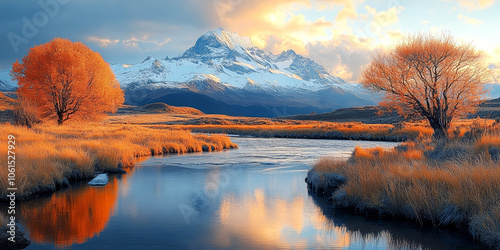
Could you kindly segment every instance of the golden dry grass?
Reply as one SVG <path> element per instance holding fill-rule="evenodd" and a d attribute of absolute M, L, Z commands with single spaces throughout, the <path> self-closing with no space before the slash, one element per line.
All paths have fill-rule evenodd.
<path fill-rule="evenodd" d="M 147 128 L 140 126 L 125 125 L 79 124 L 74 123 L 69 126 L 61 126 L 44 124 L 36 126 L 32 129 L 7 124 L 0 127 L 0 138 L 6 138 L 10 135 L 14 135 L 16 139 L 16 183 L 18 190 L 18 194 L 29 194 L 36 191 L 37 186 L 49 186 L 64 178 L 85 178 L 92 177 L 95 171 L 112 171 L 120 168 L 134 165 L 136 157 L 172 153 L 180 153 L 210 151 L 237 148 L 236 144 L 232 143 L 228 137 L 223 135 L 192 135 L 190 131 Z M 7 162 L 7 147 L 0 147 L 0 161 Z M 7 184 L 3 177 L 0 186 L 2 193 L 6 191 Z M 7 176 L 7 168 L 0 168 L 0 175 Z"/>
<path fill-rule="evenodd" d="M 430 137 L 433 131 L 426 121 L 416 122 L 405 122 L 398 124 L 366 124 L 359 122 L 335 122 L 260 118 L 236 117 L 220 115 L 174 114 L 170 113 L 162 113 L 158 114 L 123 114 L 110 116 L 106 122 L 116 124 L 122 124 L 126 123 L 161 128 L 167 125 L 172 128 L 190 130 L 195 132 L 236 134 L 245 136 L 268 137 L 327 139 L 383 140 L 390 141 L 403 141 L 409 139 L 423 137 Z M 455 121 L 448 133 L 453 137 L 462 137 L 471 126 L 478 127 L 490 126 L 495 120 L 487 119 L 464 119 Z"/>
<path fill-rule="evenodd" d="M 500 131 L 493 129 L 472 140 L 464 138 L 455 140 L 451 143 L 435 142 L 428 140 L 407 143 L 394 149 L 375 148 L 371 149 L 356 148 L 351 158 L 347 161 L 341 161 L 330 157 L 322 158 L 315 164 L 313 171 L 326 174 L 334 174 L 342 176 L 348 181 L 333 194 L 336 205 L 352 207 L 362 211 L 375 210 L 389 215 L 409 218 L 421 223 L 428 222 L 435 226 L 464 225 L 470 229 L 471 234 L 482 242 L 491 246 L 500 246 L 500 161 L 489 153 L 494 149 L 500 150 Z M 464 152 L 459 157 L 445 158 L 457 150 Z"/>
<path fill-rule="evenodd" d="M 223 133 L 236 134 L 248 136 L 265 137 L 303 138 L 345 139 L 376 140 L 401 141 L 411 138 L 415 138 L 422 135 L 429 136 L 432 134 L 432 129 L 424 126 L 419 126 L 409 125 L 396 130 L 393 125 L 383 124 L 364 124 L 357 122 L 340 123 L 324 122 L 311 122 L 309 121 L 302 124 L 288 124 L 284 123 L 257 125 L 225 124 L 221 125 L 174 125 L 180 129 L 188 129 L 194 131 L 210 133 Z"/>
<path fill-rule="evenodd" d="M 12 110 L 16 102 L 15 100 L 7 96 L 1 92 L 0 93 L 0 111 L 11 110 Z"/>

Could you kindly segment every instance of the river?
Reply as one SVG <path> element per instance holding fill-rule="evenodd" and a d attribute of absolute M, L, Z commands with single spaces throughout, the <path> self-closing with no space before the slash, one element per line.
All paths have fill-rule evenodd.
<path fill-rule="evenodd" d="M 373 220 L 332 209 L 328 200 L 309 194 L 304 179 L 307 172 L 320 156 L 348 157 L 356 145 L 364 147 L 393 147 L 396 143 L 326 140 L 241 138 L 233 136 L 232 141 L 239 145 L 239 149 L 220 152 L 151 157 L 144 159 L 125 175 L 112 175 L 106 187 L 91 187 L 83 182 L 75 183 L 68 189 L 60 191 L 49 197 L 26 202 L 21 205 L 22 225 L 32 243 L 29 249 L 206 249 L 287 249 L 291 248 L 322 249 L 368 249 L 403 248 L 416 249 L 477 248 L 476 243 L 466 234 L 452 231 L 423 228 L 407 222 Z"/>

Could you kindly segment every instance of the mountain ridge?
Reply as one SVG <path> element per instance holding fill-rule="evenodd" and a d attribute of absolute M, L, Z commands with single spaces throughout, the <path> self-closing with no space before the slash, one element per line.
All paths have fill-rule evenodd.
<path fill-rule="evenodd" d="M 242 37 L 233 32 L 219 28 L 214 31 L 207 32 L 198 38 L 194 45 L 176 57 L 160 59 L 149 57 L 141 63 L 127 67 L 117 64 L 111 65 L 126 95 L 126 104 L 142 105 L 152 100 L 169 103 L 168 98 L 161 98 L 161 95 L 170 97 L 174 94 L 191 92 L 190 96 L 199 95 L 205 96 L 206 105 L 217 103 L 231 107 L 238 107 L 244 110 L 250 107 L 257 107 L 262 110 L 286 109 L 304 112 L 313 112 L 327 111 L 341 107 L 372 105 L 378 101 L 373 95 L 359 85 L 344 82 L 341 78 L 329 74 L 324 67 L 292 50 L 288 50 L 276 55 L 262 50 L 255 46 L 248 37 Z M 221 112 L 216 109 L 204 108 L 202 102 L 196 107 L 207 113 L 227 113 Z M 267 117 L 277 115 L 265 111 Z M 189 106 L 189 102 L 177 103 L 184 106 Z M 241 116 L 247 113 L 236 112 Z M 254 111 L 252 116 L 256 115 Z"/>

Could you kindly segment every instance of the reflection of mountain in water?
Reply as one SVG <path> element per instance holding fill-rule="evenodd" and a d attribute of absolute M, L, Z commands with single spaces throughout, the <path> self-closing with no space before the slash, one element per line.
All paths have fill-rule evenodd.
<path fill-rule="evenodd" d="M 26 229 L 29 233 L 30 240 L 39 243 L 52 243 L 58 246 L 69 246 L 76 243 L 83 243 L 101 232 L 106 226 L 114 211 L 118 195 L 118 180 L 113 177 L 105 187 L 90 187 L 84 184 L 79 188 L 74 188 L 54 194 L 51 198 L 31 201 L 22 205 L 22 215 L 24 219 Z"/>
<path fill-rule="evenodd" d="M 376 241 L 381 238 L 387 239 L 389 249 L 482 249 L 480 243 L 475 244 L 468 233 L 449 230 L 443 230 L 426 227 L 420 227 L 412 222 L 406 221 L 368 219 L 360 215 L 355 215 L 348 211 L 336 209 L 332 206 L 332 201 L 328 201 L 326 197 L 318 196 L 310 192 L 309 194 L 313 201 L 320 209 L 323 214 L 337 227 L 344 227 L 351 237 L 351 242 L 363 242 Z"/>

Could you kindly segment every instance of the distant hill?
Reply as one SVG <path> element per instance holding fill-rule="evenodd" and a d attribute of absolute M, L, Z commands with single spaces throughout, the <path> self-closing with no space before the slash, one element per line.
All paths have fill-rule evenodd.
<path fill-rule="evenodd" d="M 14 105 L 15 105 L 15 100 L 12 98 L 5 95 L 4 93 L 0 92 L 0 111 L 11 110 L 12 110 Z"/>
<path fill-rule="evenodd" d="M 500 98 L 496 98 L 496 99 L 489 100 L 479 105 L 479 109 L 477 113 L 472 116 L 478 116 L 482 118 L 489 118 L 493 119 L 500 118 Z"/>
<path fill-rule="evenodd" d="M 148 104 L 141 106 L 137 106 L 125 105 L 118 109 L 117 114 L 141 113 L 146 113 L 150 114 L 155 113 L 165 113 L 188 114 L 194 114 L 203 115 L 204 113 L 197 109 L 189 107 L 178 107 L 165 104 L 166 103 L 157 102 L 155 103 Z"/>
<path fill-rule="evenodd" d="M 383 109 L 379 106 L 367 106 L 365 107 L 360 107 L 346 108 L 338 109 L 332 112 L 315 114 L 314 113 L 308 114 L 288 116 L 278 117 L 280 119 L 303 120 L 327 121 L 334 122 L 362 122 L 368 124 L 389 124 L 399 122 L 405 120 L 395 112 L 389 112 L 385 111 L 382 115 L 377 115 Z"/>
<path fill-rule="evenodd" d="M 8 122 L 13 123 L 14 121 L 13 116 L 13 112 L 14 106 L 16 102 L 13 98 L 6 96 L 4 93 L 0 92 L 0 123 L 3 123 Z"/>
<path fill-rule="evenodd" d="M 379 106 L 367 106 L 365 107 L 358 107 L 338 109 L 332 112 L 316 114 L 308 114 L 288 116 L 278 117 L 280 119 L 303 120 L 329 121 L 332 122 L 343 122 L 356 121 L 368 124 L 388 124 L 403 121 L 404 119 L 395 112 L 386 112 L 380 116 L 376 114 L 383 109 Z M 496 118 L 500 118 L 500 98 L 488 100 L 479 105 L 478 112 L 467 117 L 469 118 L 473 118 L 477 117 L 494 119 Z"/>

